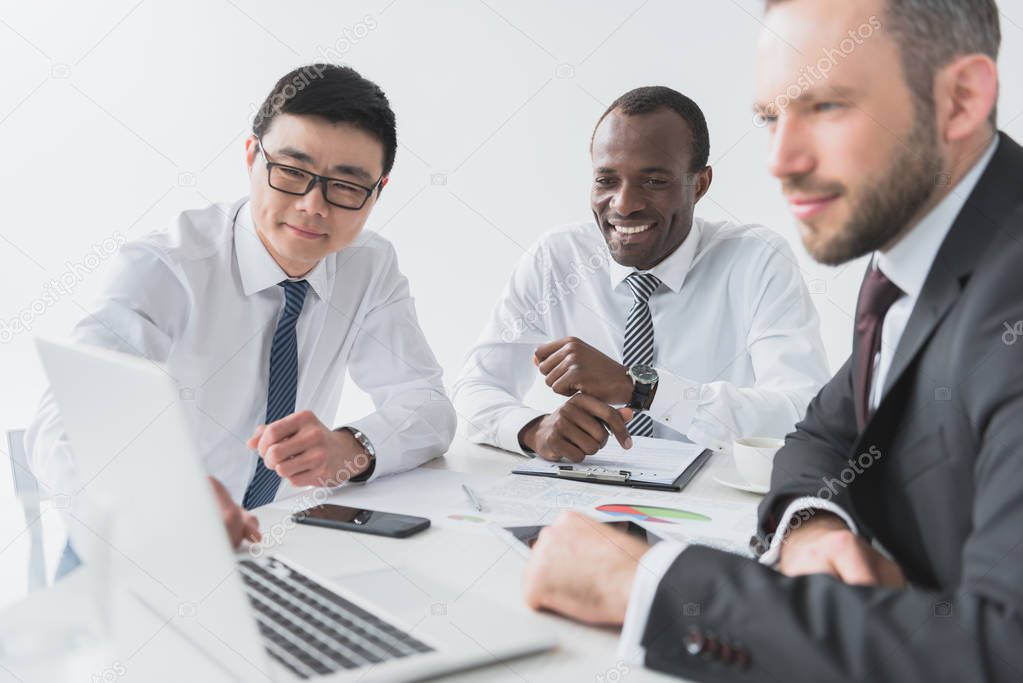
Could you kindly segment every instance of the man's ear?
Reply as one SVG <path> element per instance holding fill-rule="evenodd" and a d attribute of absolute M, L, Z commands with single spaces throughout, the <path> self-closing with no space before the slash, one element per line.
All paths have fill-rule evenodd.
<path fill-rule="evenodd" d="M 945 142 L 954 142 L 968 138 L 987 123 L 997 103 L 998 91 L 998 69 L 994 61 L 986 55 L 974 54 L 960 57 L 938 72 L 935 81 L 935 89 L 939 130 Z"/>
<path fill-rule="evenodd" d="M 389 180 L 389 175 L 382 177 L 379 183 L 377 191 L 378 191 L 378 197 L 379 197 L 384 187 L 388 184 Z"/>
<path fill-rule="evenodd" d="M 246 166 L 249 172 L 251 172 L 256 156 L 259 150 L 259 143 L 257 139 L 254 135 L 249 135 L 245 141 L 245 156 Z"/>
<path fill-rule="evenodd" d="M 698 201 L 708 192 L 713 180 L 713 168 L 709 165 L 694 175 L 695 184 L 694 203 Z"/>

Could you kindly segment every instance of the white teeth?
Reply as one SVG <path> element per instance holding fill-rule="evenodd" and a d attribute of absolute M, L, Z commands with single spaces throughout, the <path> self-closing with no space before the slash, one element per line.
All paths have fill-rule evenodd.
<path fill-rule="evenodd" d="M 623 234 L 630 235 L 641 233 L 651 228 L 653 224 L 648 224 L 648 225 L 629 227 L 614 225 L 615 230 Z"/>

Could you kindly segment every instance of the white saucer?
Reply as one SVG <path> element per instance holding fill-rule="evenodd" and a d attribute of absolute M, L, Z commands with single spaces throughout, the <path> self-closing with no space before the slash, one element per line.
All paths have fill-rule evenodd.
<path fill-rule="evenodd" d="M 761 495 L 765 494 L 769 491 L 769 487 L 763 487 L 740 480 L 735 480 L 735 481 L 724 479 L 719 476 L 714 476 L 714 480 L 718 483 L 727 487 L 747 492 Z"/>

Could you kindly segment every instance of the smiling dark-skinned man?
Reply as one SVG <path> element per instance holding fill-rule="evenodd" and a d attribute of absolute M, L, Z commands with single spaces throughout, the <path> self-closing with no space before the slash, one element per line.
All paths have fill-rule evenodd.
<path fill-rule="evenodd" d="M 694 206 L 710 189 L 709 136 L 703 113 L 693 100 L 667 87 L 643 87 L 622 95 L 602 115 L 591 137 L 593 220 L 548 231 L 522 258 L 454 388 L 454 400 L 473 440 L 551 460 L 566 459 L 577 462 L 603 447 L 611 434 L 627 449 L 635 435 L 693 441 L 710 448 L 723 449 L 737 436 L 782 436 L 790 430 L 828 374 L 816 314 L 792 253 L 782 238 L 764 227 L 711 222 L 694 216 Z M 524 404 L 524 396 L 539 376 L 566 401 L 551 413 Z"/>
<path fill-rule="evenodd" d="M 660 544 L 652 548 L 574 514 L 541 533 L 526 571 L 528 603 L 591 622 L 623 624 L 622 656 L 677 675 L 700 681 L 1018 681 L 1023 659 L 1023 347 L 1010 333 L 1023 318 L 1023 149 L 995 127 L 1000 35 L 999 11 L 993 0 L 771 0 L 757 54 L 757 108 L 771 134 L 770 166 L 799 221 L 804 244 L 817 260 L 835 264 L 872 253 L 857 305 L 853 355 L 821 392 L 777 456 L 770 492 L 762 503 L 753 548 L 761 562 L 703 547 Z M 842 50 L 826 78 L 802 81 L 806 68 L 829 50 Z"/>

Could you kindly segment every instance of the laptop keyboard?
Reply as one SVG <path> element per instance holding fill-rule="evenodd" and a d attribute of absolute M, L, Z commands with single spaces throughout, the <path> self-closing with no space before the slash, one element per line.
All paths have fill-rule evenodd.
<path fill-rule="evenodd" d="M 433 651 L 431 647 L 342 597 L 276 558 L 242 559 L 238 564 L 248 597 L 254 609 L 265 647 L 272 658 L 301 678 L 329 674 L 344 669 L 355 669 L 395 659 Z"/>

